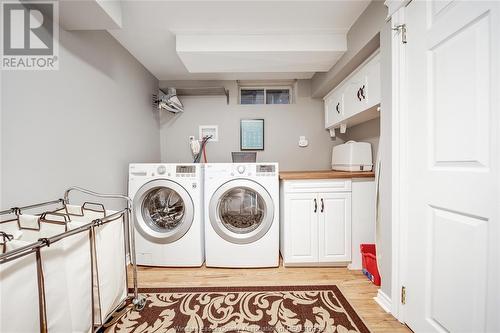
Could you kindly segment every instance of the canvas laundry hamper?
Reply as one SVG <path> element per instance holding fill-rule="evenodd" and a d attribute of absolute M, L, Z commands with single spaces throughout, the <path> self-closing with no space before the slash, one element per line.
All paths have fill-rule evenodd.
<path fill-rule="evenodd" d="M 92 228 L 88 231 L 70 235 L 39 249 L 41 266 L 43 271 L 43 287 L 44 291 L 47 329 L 51 333 L 80 332 L 84 333 L 93 331 L 92 323 L 101 325 L 106 317 L 127 298 L 127 293 L 124 233 L 124 215 L 120 214 L 115 220 Z M 0 332 L 36 332 L 40 330 L 40 317 L 36 254 L 33 253 L 0 265 L 0 283 L 2 287 L 0 295 Z M 52 237 L 86 225 L 95 220 L 107 216 L 112 216 L 115 212 L 77 206 L 65 207 L 64 213 L 58 211 L 37 216 L 22 216 L 17 218 L 32 224 L 29 229 L 18 229 L 19 222 L 0 223 L 1 231 L 7 230 L 18 238 L 5 243 L 5 252 L 31 244 L 39 239 Z M 94 295 L 94 310 L 92 306 L 92 295 Z M 92 266 L 92 255 L 96 259 Z"/>
<path fill-rule="evenodd" d="M 36 255 L 33 253 L 4 264 L 0 265 L 0 314 L 1 318 L 0 323 L 0 332 L 38 332 L 40 329 L 39 304 L 38 291 L 37 272 Z M 11 251 L 25 245 L 25 242 L 17 240 L 11 240 L 5 244 L 5 252 Z"/>
<path fill-rule="evenodd" d="M 121 304 L 123 300 L 127 295 L 127 279 L 125 255 L 124 228 L 124 217 L 120 216 L 114 221 L 100 226 L 94 229 L 95 246 L 92 251 L 95 258 L 94 275 L 94 296 L 96 301 L 94 315 L 94 321 L 98 324 L 102 324 L 108 314 Z M 101 205 L 91 205 L 85 204 L 82 206 L 66 205 L 65 210 L 67 214 L 71 217 L 72 221 L 87 223 L 97 219 L 116 214 L 116 211 L 107 210 Z"/>

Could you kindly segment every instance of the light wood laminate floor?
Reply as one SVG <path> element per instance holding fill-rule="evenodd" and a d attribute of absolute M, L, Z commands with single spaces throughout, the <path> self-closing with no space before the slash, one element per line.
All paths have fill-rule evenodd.
<path fill-rule="evenodd" d="M 313 285 L 324 285 L 333 284 L 337 285 L 361 317 L 372 332 L 411 332 L 407 327 L 401 324 L 393 317 L 385 312 L 372 298 L 376 296 L 377 287 L 367 280 L 360 271 L 351 271 L 345 268 L 324 267 L 296 268 L 285 267 L 252 269 L 234 269 L 208 268 L 204 266 L 200 268 L 173 268 L 143 267 L 139 266 L 138 273 L 139 287 L 157 287 L 161 288 L 170 287 L 236 286 Z"/>

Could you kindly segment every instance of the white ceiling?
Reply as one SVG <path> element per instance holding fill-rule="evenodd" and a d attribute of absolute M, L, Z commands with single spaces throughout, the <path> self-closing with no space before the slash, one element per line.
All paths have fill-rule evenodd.
<path fill-rule="evenodd" d="M 247 67 L 223 68 L 224 60 L 217 57 L 217 52 L 213 52 L 207 57 L 198 57 L 196 62 L 188 62 L 194 58 L 192 53 L 182 61 L 176 50 L 176 35 L 198 36 L 196 35 L 226 36 L 227 40 L 234 39 L 234 35 L 267 36 L 267 45 L 271 35 L 279 37 L 302 36 L 294 42 L 312 35 L 327 35 L 326 42 L 332 36 L 345 35 L 351 26 L 371 1 L 367 0 L 341 1 L 337 0 L 325 1 L 290 1 L 286 0 L 266 1 L 231 0 L 221 1 L 206 0 L 202 1 L 167 1 L 122 1 L 121 28 L 108 30 L 120 43 L 160 80 L 191 80 L 195 79 L 226 80 L 240 79 L 245 80 L 310 78 L 317 71 L 326 71 L 334 64 L 345 50 L 335 49 L 326 44 L 315 49 L 310 44 L 306 54 L 287 61 L 287 65 L 280 68 L 249 67 L 247 72 L 243 72 Z M 263 65 L 266 55 L 272 63 L 276 63 L 276 58 L 284 55 L 271 52 L 257 55 Z M 240 60 L 244 61 L 253 50 L 246 49 Z M 202 66 L 204 59 L 207 64 L 217 64 L 213 66 Z M 307 50 L 294 49 L 296 54 Z M 190 67 L 191 74 L 186 67 L 185 63 Z M 223 50 L 229 52 L 235 50 Z"/>
<path fill-rule="evenodd" d="M 65 1 L 59 1 L 59 24 L 66 30 L 96 30 L 117 29 L 121 28 L 121 15 L 122 13 L 121 2 L 117 0 L 67 0 Z"/>

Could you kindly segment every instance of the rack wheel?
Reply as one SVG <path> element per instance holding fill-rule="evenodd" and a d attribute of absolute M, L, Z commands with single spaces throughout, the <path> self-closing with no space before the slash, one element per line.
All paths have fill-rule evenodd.
<path fill-rule="evenodd" d="M 132 304 L 133 304 L 135 310 L 140 311 L 145 307 L 146 299 L 144 296 L 139 294 L 137 297 L 132 300 Z"/>

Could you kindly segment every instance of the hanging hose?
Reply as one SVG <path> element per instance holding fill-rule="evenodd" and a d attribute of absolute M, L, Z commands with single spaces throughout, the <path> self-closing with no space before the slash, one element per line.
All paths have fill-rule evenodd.
<path fill-rule="evenodd" d="M 200 146 L 201 144 L 200 151 L 194 156 L 194 160 L 193 163 L 200 163 L 201 157 L 203 153 L 203 155 L 206 163 L 207 160 L 206 157 L 205 147 L 207 143 L 212 137 L 211 135 L 209 136 L 205 136 L 202 140 Z"/>
<path fill-rule="evenodd" d="M 204 146 L 202 151 L 203 151 L 204 164 L 205 163 L 209 162 L 207 161 L 206 150 L 206 146 Z"/>

